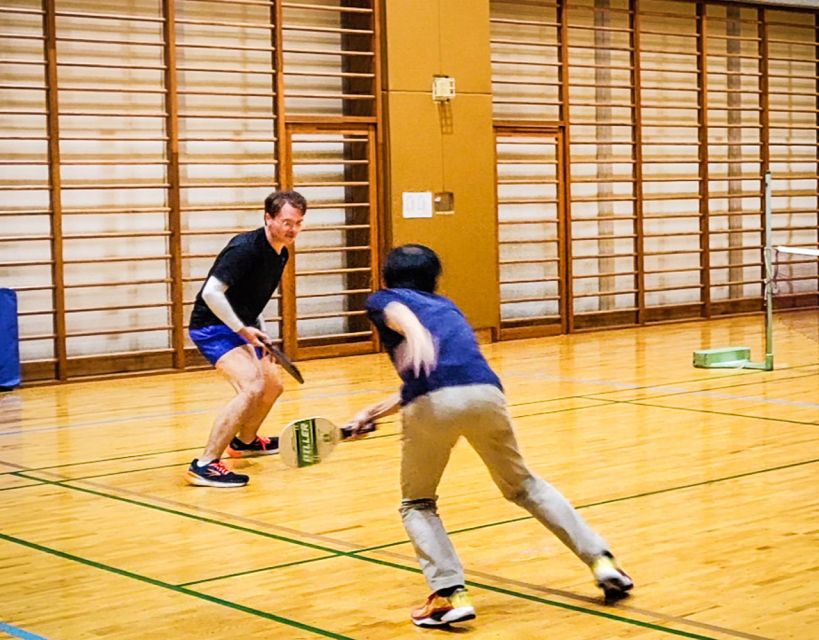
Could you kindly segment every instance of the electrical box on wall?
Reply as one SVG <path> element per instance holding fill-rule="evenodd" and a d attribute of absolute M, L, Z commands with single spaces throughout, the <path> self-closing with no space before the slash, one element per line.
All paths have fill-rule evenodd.
<path fill-rule="evenodd" d="M 453 192 L 447 191 L 442 192 L 436 192 L 433 197 L 434 212 L 437 214 L 450 214 L 454 213 L 454 196 Z"/>
<path fill-rule="evenodd" d="M 451 77 L 442 75 L 433 75 L 432 92 L 432 97 L 435 102 L 446 102 L 455 97 L 455 79 Z"/>

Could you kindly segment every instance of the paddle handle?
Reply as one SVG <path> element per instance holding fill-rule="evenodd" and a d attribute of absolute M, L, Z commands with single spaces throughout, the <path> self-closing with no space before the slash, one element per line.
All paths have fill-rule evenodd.
<path fill-rule="evenodd" d="M 299 369 L 280 348 L 275 345 L 271 340 L 260 339 L 265 348 L 278 362 L 280 366 L 300 384 L 304 384 L 304 379 Z"/>
<path fill-rule="evenodd" d="M 344 427 L 340 428 L 341 440 L 346 440 L 353 436 L 353 428 L 349 426 Z M 374 431 L 378 428 L 374 422 L 368 422 L 359 432 L 359 434 L 375 432 Z"/>

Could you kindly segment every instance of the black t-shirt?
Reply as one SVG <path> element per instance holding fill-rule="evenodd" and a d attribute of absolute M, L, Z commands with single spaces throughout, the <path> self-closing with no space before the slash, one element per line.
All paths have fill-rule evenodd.
<path fill-rule="evenodd" d="M 217 257 L 205 280 L 213 276 L 228 286 L 226 296 L 232 308 L 245 325 L 256 326 L 257 320 L 279 283 L 289 255 L 287 248 L 283 246 L 281 254 L 277 254 L 266 238 L 264 227 L 234 236 Z M 190 328 L 195 329 L 223 323 L 210 309 L 202 298 L 202 289 L 199 289 L 190 318 Z"/>

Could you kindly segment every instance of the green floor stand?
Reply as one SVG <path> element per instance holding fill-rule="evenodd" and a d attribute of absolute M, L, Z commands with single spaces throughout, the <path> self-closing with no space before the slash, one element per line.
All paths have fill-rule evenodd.
<path fill-rule="evenodd" d="M 724 347 L 726 348 L 707 349 L 694 351 L 693 358 L 693 366 L 700 368 L 740 368 L 751 361 L 750 352 L 750 348 L 746 347 Z"/>
<path fill-rule="evenodd" d="M 746 347 L 729 347 L 698 350 L 693 352 L 693 366 L 700 368 L 734 368 L 753 369 L 770 371 L 774 368 L 773 345 L 773 265 L 771 187 L 771 172 L 765 172 L 765 236 L 764 259 L 765 276 L 764 283 L 765 326 L 765 347 L 766 355 L 763 362 L 752 362 L 750 356 L 750 349 Z"/>

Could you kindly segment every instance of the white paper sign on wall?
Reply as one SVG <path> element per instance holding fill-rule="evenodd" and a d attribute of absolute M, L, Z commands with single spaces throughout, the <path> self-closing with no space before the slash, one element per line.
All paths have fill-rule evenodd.
<path fill-rule="evenodd" d="M 433 196 L 432 192 L 403 192 L 402 197 L 403 203 L 403 218 L 431 218 L 433 214 Z"/>

